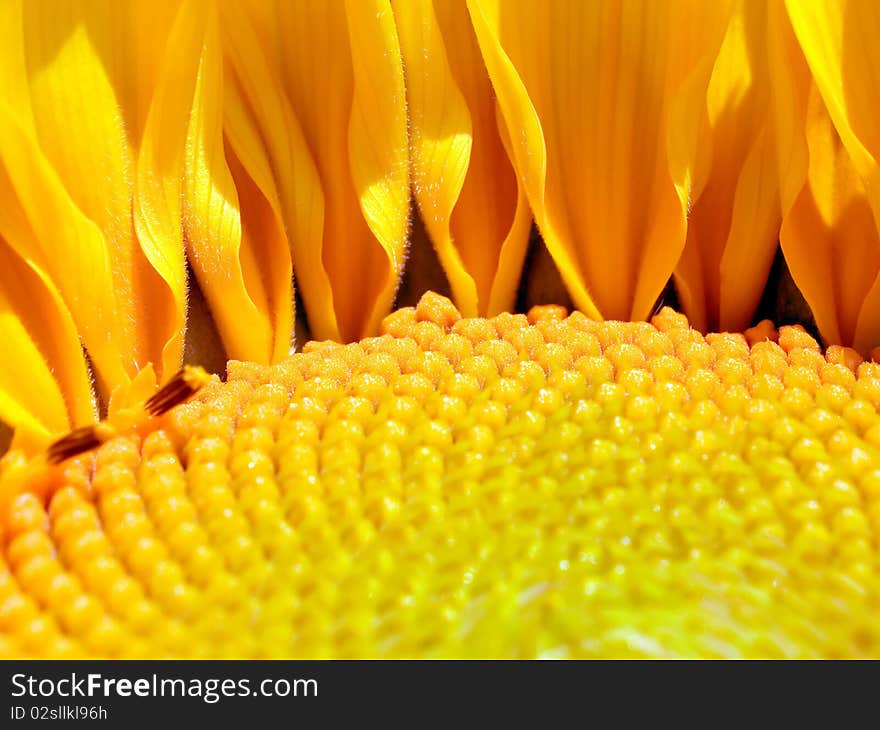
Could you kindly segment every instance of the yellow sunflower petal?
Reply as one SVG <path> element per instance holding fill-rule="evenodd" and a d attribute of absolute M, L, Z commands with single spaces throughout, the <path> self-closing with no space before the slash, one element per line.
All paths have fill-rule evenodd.
<path fill-rule="evenodd" d="M 409 110 L 414 192 L 421 214 L 447 275 L 458 307 L 467 316 L 494 314 L 512 308 L 529 235 L 531 218 L 524 191 L 514 172 L 499 131 L 495 99 L 464 3 L 426 0 L 404 1 L 393 4 L 405 66 Z"/>
<path fill-rule="evenodd" d="M 188 121 L 194 104 L 195 84 L 204 41 L 208 5 L 204 3 L 183 3 L 168 32 L 167 47 L 169 51 L 163 58 L 155 75 L 156 81 L 143 122 L 134 192 L 134 223 L 142 249 L 163 282 L 165 295 L 151 299 L 150 309 L 155 308 L 156 321 L 150 325 L 162 344 L 161 361 L 160 379 L 171 375 L 179 365 L 183 349 L 183 338 L 186 315 L 186 270 L 181 204 Z"/>
<path fill-rule="evenodd" d="M 399 44 L 388 0 L 371 0 L 345 3 L 279 2 L 278 23 L 270 28 L 283 37 L 281 64 L 284 86 L 319 176 L 323 206 L 323 224 L 319 229 L 313 225 L 314 212 L 307 222 L 311 237 L 292 241 L 294 265 L 312 331 L 317 337 L 350 340 L 376 331 L 392 303 L 404 257 L 409 213 L 409 184 L 405 94 Z M 310 211 L 320 210 L 313 202 Z"/>
<path fill-rule="evenodd" d="M 684 147 L 691 148 L 675 136 L 689 136 L 698 127 L 669 131 L 668 120 L 687 118 L 678 101 L 684 91 L 692 105 L 700 98 L 691 82 L 710 67 L 705 59 L 713 57 L 728 15 L 725 4 L 695 2 L 530 2 L 504 3 L 497 0 L 469 0 L 473 23 L 508 129 L 516 131 L 513 140 L 514 158 L 540 229 L 577 306 L 594 317 L 641 318 L 647 316 L 666 283 L 684 246 L 688 180 L 674 180 L 670 171 L 671 155 L 678 175 L 686 171 Z M 675 149 L 667 156 L 667 138 Z"/>
<path fill-rule="evenodd" d="M 351 334 L 360 336 L 378 332 L 383 318 L 391 308 L 404 262 L 410 210 L 409 155 L 405 88 L 401 53 L 394 19 L 389 0 L 345 0 L 353 74 L 353 97 L 347 139 L 352 180 L 364 219 L 387 257 L 373 274 L 377 288 L 374 304 L 366 309 L 367 317 L 361 329 Z M 363 301 L 356 297 L 345 297 L 340 307 L 356 312 L 363 307 Z M 353 273 L 356 269 L 344 266 L 343 270 Z M 340 293 L 347 287 L 339 286 Z M 343 281 L 353 281 L 353 276 Z"/>
<path fill-rule="evenodd" d="M 775 130 L 770 98 L 769 47 L 777 42 L 769 16 L 780 11 L 779 5 L 758 0 L 744 0 L 738 2 L 719 52 L 707 90 L 707 132 L 701 140 L 699 155 L 704 158 L 705 170 L 689 214 L 686 245 L 676 270 L 676 284 L 685 311 L 698 329 L 741 331 L 748 326 L 759 303 L 777 245 L 781 216 Z"/>
<path fill-rule="evenodd" d="M 32 262 L 54 282 L 72 315 L 100 379 L 109 385 L 128 381 L 126 364 L 135 369 L 130 353 L 124 354 L 119 340 L 114 337 L 119 321 L 113 292 L 111 263 L 101 231 L 76 207 L 30 133 L 26 131 L 0 101 L 0 201 L 0 234 L 22 259 Z"/>
<path fill-rule="evenodd" d="M 880 76 L 874 45 L 880 34 L 880 13 L 875 3 L 855 0 L 843 4 L 819 0 L 808 3 L 786 2 L 788 14 L 822 102 L 814 90 L 810 95 L 808 111 L 801 111 L 806 123 L 809 152 L 809 172 L 805 189 L 797 197 L 783 227 L 782 242 L 794 278 L 810 304 L 825 340 L 850 344 L 865 352 L 880 342 L 880 278 L 878 226 L 880 219 L 880 142 L 873 100 Z"/>
<path fill-rule="evenodd" d="M 806 122 L 809 163 L 807 182 L 785 219 L 780 236 L 781 244 L 794 279 L 810 305 L 823 338 L 830 343 L 851 345 L 865 353 L 880 342 L 880 324 L 873 312 L 880 308 L 880 292 L 876 286 L 880 269 L 880 238 L 865 187 L 848 152 L 835 129 L 817 89 L 813 87 L 809 100 Z"/>
<path fill-rule="evenodd" d="M 14 22 L 6 31 L 3 62 L 11 65 L 26 83 L 10 88 L 5 100 L 25 134 L 32 138 L 63 191 L 76 213 L 95 227 L 100 236 L 89 236 L 91 251 L 82 254 L 95 260 L 93 266 L 75 266 L 67 259 L 76 252 L 53 251 L 57 264 L 47 271 L 62 291 L 79 325 L 100 377 L 111 387 L 124 382 L 147 362 L 162 362 L 163 350 L 172 333 L 183 329 L 180 308 L 175 309 L 169 289 L 136 238 L 132 209 L 136 149 L 155 57 L 164 55 L 166 28 L 158 27 L 168 21 L 173 5 L 161 2 L 150 8 L 153 23 L 142 23 L 146 3 L 84 2 L 10 2 L 3 12 Z M 93 287 L 109 300 L 101 305 L 105 318 L 100 322 L 80 304 L 74 290 Z M 119 352 L 118 363 L 107 362 L 112 355 L 95 338 L 111 336 Z M 169 358 L 174 368 L 182 350 L 182 341 Z M 138 37 L 149 37 L 149 44 L 137 43 Z M 17 181 L 21 173 L 12 169 L 9 174 Z M 64 281 L 82 275 L 85 281 Z"/>
<path fill-rule="evenodd" d="M 283 91 L 276 55 L 271 52 L 271 35 L 258 29 L 257 11 L 271 10 L 271 3 L 223 2 L 221 6 L 221 41 L 225 51 L 224 88 L 224 131 L 233 172 L 242 198 L 242 220 L 248 247 L 257 244 L 250 238 L 261 237 L 274 265 L 268 273 L 274 293 L 274 361 L 289 354 L 292 338 L 294 309 L 292 284 L 291 241 L 309 240 L 315 230 L 320 231 L 320 208 L 315 209 L 315 199 L 320 198 L 319 183 L 300 129 Z M 257 204 L 252 208 L 247 206 L 249 199 Z"/>
<path fill-rule="evenodd" d="M 774 142 L 776 151 L 781 209 L 784 215 L 790 209 L 806 181 L 808 162 L 808 150 L 805 135 L 807 104 L 813 82 L 802 52 L 784 7 L 774 3 L 768 15 L 768 37 L 773 40 L 768 45 L 768 73 L 772 90 L 769 96 L 769 102 L 772 112 Z"/>
<path fill-rule="evenodd" d="M 872 195 L 875 214 L 880 209 L 880 172 L 877 162 L 880 157 L 880 127 L 876 123 L 876 90 L 880 84 L 880 58 L 876 52 L 876 43 L 880 33 L 880 6 L 872 0 L 848 0 L 844 3 L 833 0 L 786 0 L 786 7 L 802 50 L 842 143 L 847 148 L 855 170 L 865 182 Z"/>
<path fill-rule="evenodd" d="M 271 3 L 224 2 L 221 6 L 221 25 L 227 68 L 224 92 L 225 136 L 232 150 L 279 220 L 278 227 L 280 234 L 287 230 L 288 244 L 294 257 L 302 294 L 307 305 L 310 328 L 328 337 L 339 331 L 332 303 L 332 289 L 323 267 L 320 242 L 322 238 L 324 204 L 319 176 L 301 128 L 284 90 L 275 5 Z"/>
<path fill-rule="evenodd" d="M 196 276 L 209 303 L 228 354 L 234 358 L 271 363 L 289 354 L 292 331 L 293 296 L 290 257 L 286 238 L 272 207 L 232 151 L 227 152 L 223 133 L 224 115 L 224 76 L 219 17 L 213 7 L 201 41 L 193 50 L 201 52 L 193 111 L 189 124 L 183 196 L 188 253 Z"/>
<path fill-rule="evenodd" d="M 86 423 L 95 418 L 88 372 L 74 322 L 55 288 L 47 278 L 20 257 L 0 238 L 0 339 L 4 344 L 4 355 L 0 360 L 0 419 L 15 427 L 17 443 L 30 451 L 46 439 L 70 429 L 73 425 Z"/>

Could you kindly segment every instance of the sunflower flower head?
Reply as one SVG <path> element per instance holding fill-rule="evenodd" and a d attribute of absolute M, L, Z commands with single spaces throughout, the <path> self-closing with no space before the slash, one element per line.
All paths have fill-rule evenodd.
<path fill-rule="evenodd" d="M 869 0 L 799 2 L 376 0 L 330 2 L 9 0 L 0 4 L 0 307 L 0 418 L 14 435 L 0 466 L 0 656 L 877 656 L 880 568 L 874 529 L 880 528 L 880 394 L 878 276 L 880 269 L 880 140 L 873 113 L 880 19 Z M 778 327 L 763 317 L 790 311 L 801 321 Z"/>

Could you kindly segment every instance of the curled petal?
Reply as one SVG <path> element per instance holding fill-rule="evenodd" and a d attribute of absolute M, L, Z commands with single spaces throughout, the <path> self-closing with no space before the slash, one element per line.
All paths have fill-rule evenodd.
<path fill-rule="evenodd" d="M 854 169 L 866 183 L 867 190 L 872 191 L 872 206 L 876 215 L 880 207 L 880 172 L 877 162 L 880 157 L 880 127 L 876 123 L 876 90 L 880 84 L 880 65 L 876 51 L 876 41 L 880 34 L 880 7 L 871 0 L 848 0 L 844 3 L 833 0 L 812 0 L 808 2 L 786 0 L 786 7 L 796 36 L 837 133 L 851 158 Z"/>
<path fill-rule="evenodd" d="M 80 335 L 101 380 L 111 386 L 128 380 L 128 365 L 132 370 L 136 367 L 129 353 L 124 354 L 123 343 L 115 338 L 119 322 L 112 281 L 112 265 L 102 232 L 73 202 L 52 167 L 42 154 L 34 139 L 0 101 L 0 198 L 4 201 L 0 209 L 0 234 L 21 258 L 31 262 L 48 276 L 60 292 L 76 323 Z"/>
<path fill-rule="evenodd" d="M 151 301 L 151 307 L 157 310 L 158 317 L 153 326 L 163 333 L 160 339 L 163 343 L 161 379 L 172 376 L 179 365 L 183 350 L 183 333 L 186 314 L 186 280 L 181 199 L 182 195 L 188 120 L 193 108 L 197 73 L 205 42 L 209 5 L 202 3 L 185 3 L 176 17 L 168 45 L 171 51 L 164 60 L 145 120 L 138 161 L 133 204 L 136 231 L 145 254 L 164 283 L 164 296 Z"/>
<path fill-rule="evenodd" d="M 880 15 L 875 3 L 856 0 L 840 3 L 817 0 L 807 3 L 786 2 L 786 8 L 799 45 L 797 54 L 790 53 L 787 68 L 795 80 L 778 88 L 793 90 L 789 104 L 796 120 L 793 138 L 806 136 L 801 152 L 795 151 L 791 171 L 784 180 L 784 208 L 786 214 L 780 238 L 792 275 L 811 307 L 823 338 L 830 344 L 849 344 L 866 353 L 880 341 L 880 238 L 878 224 L 880 220 L 880 142 L 873 100 L 880 76 L 874 40 L 880 35 Z"/>
<path fill-rule="evenodd" d="M 880 238 L 864 183 L 855 169 L 855 165 L 834 126 L 817 90 L 814 86 L 809 99 L 806 121 L 809 162 L 807 181 L 785 218 L 780 237 L 784 253 L 793 277 L 813 311 L 820 332 L 828 343 L 850 345 L 865 353 L 880 342 L 880 289 Z"/>
<path fill-rule="evenodd" d="M 410 140 L 415 194 L 424 222 L 447 274 L 458 306 L 466 316 L 496 314 L 513 306 L 529 234 L 531 219 L 523 188 L 512 167 L 499 128 L 494 95 L 477 43 L 465 3 L 447 0 L 394 3 L 404 61 L 410 117 Z"/>
<path fill-rule="evenodd" d="M 740 331 L 748 327 L 760 300 L 777 245 L 781 216 L 777 151 L 771 94 L 771 79 L 768 66 L 770 47 L 778 42 L 776 32 L 782 32 L 769 16 L 783 12 L 778 4 L 744 0 L 737 4 L 714 66 L 707 91 L 706 118 L 696 164 L 702 171 L 699 189 L 693 190 L 685 248 L 676 270 L 676 283 L 683 307 L 697 329 Z"/>
<path fill-rule="evenodd" d="M 234 151 L 226 146 L 223 128 L 226 110 L 230 104 L 223 101 L 229 85 L 232 104 L 236 104 L 234 80 L 224 78 L 219 19 L 215 13 L 207 21 L 187 139 L 183 193 L 185 226 L 189 258 L 196 276 L 209 303 L 228 354 L 233 358 L 268 363 L 283 358 L 289 353 L 292 334 L 293 298 L 290 256 L 286 236 L 279 218 L 271 174 L 262 187 L 254 181 Z"/>
<path fill-rule="evenodd" d="M 308 146 L 284 89 L 277 33 L 276 7 L 271 3 L 228 2 L 221 5 L 221 28 L 226 64 L 226 78 L 224 86 L 224 131 L 230 154 L 238 161 L 238 180 L 245 172 L 250 181 L 245 183 L 255 203 L 262 197 L 258 210 L 262 211 L 261 236 L 283 243 L 286 252 L 274 245 L 271 277 L 290 279 L 292 254 L 296 255 L 303 296 L 309 305 L 310 324 L 315 331 L 325 333 L 339 332 L 333 307 L 315 304 L 332 302 L 332 291 L 322 271 L 320 246 L 313 245 L 322 238 L 323 204 L 320 181 Z M 276 355 L 282 354 L 282 321 L 288 312 L 292 318 L 292 307 L 276 308 Z M 252 226 L 251 216 L 243 209 L 242 221 L 247 229 Z"/>
<path fill-rule="evenodd" d="M 132 204 L 140 143 L 159 60 L 165 55 L 168 31 L 176 12 L 176 2 L 147 3 L 81 2 L 11 2 L 4 4 L 3 64 L 18 81 L 5 83 L 0 94 L 10 116 L 2 146 L 7 148 L 16 134 L 22 138 L 23 152 L 4 152 L 5 162 L 23 213 L 36 235 L 32 239 L 43 248 L 35 260 L 56 284 L 77 323 L 105 392 L 127 380 L 149 361 L 177 366 L 182 350 L 183 305 L 154 264 L 149 243 L 143 248 L 137 236 Z M 51 198 L 60 218 L 44 223 L 36 220 L 42 213 L 38 188 Z M 21 253 L 26 245 L 7 233 L 8 242 Z M 182 281 L 183 261 L 179 256 L 176 277 Z M 168 243 L 162 242 L 161 257 L 169 259 Z M 167 353 L 166 345 L 176 337 L 180 342 Z M 58 232 L 68 226 L 77 231 L 69 235 Z M 69 247 L 61 238 L 75 238 Z M 30 189 L 22 187 L 30 177 Z"/>
<path fill-rule="evenodd" d="M 577 306 L 594 317 L 642 318 L 648 315 L 671 274 L 685 242 L 687 203 L 694 173 L 689 164 L 699 124 L 683 122 L 699 117 L 700 87 L 705 84 L 727 20 L 726 4 L 691 2 L 499 2 L 495 0 L 469 0 L 469 7 L 476 34 L 508 129 L 512 131 L 512 153 L 538 225 Z M 682 128 L 670 130 L 670 120 Z"/>
<path fill-rule="evenodd" d="M 314 165 L 320 185 L 320 204 L 311 201 L 306 226 L 309 237 L 292 239 L 294 266 L 312 331 L 317 337 L 351 340 L 376 331 L 392 303 L 404 259 L 409 215 L 409 184 L 406 104 L 401 55 L 389 0 L 360 0 L 346 3 L 279 2 L 277 31 L 284 38 L 279 51 L 283 84 L 292 109 L 299 122 L 311 160 L 301 164 Z M 315 225 L 320 212 L 321 226 Z"/>
<path fill-rule="evenodd" d="M 76 424 L 87 423 L 95 418 L 88 372 L 74 322 L 51 281 L 38 270 L 22 259 L 0 238 L 0 337 L 6 350 L 0 361 L 0 419 L 15 427 L 17 444 L 30 451 Z"/>

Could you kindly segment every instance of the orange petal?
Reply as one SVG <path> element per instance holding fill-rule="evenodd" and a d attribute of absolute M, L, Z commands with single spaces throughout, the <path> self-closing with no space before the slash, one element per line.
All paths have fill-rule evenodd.
<path fill-rule="evenodd" d="M 532 220 L 523 189 L 518 181 L 499 132 L 494 96 L 465 4 L 446 0 L 406 0 L 393 4 L 404 58 L 410 118 L 410 140 L 415 194 L 424 222 L 448 277 L 457 305 L 466 316 L 491 315 L 513 307 Z"/>
<path fill-rule="evenodd" d="M 279 2 L 277 25 L 262 30 L 280 34 L 282 80 L 312 160 L 318 178 L 320 190 L 301 190 L 298 195 L 318 194 L 323 202 L 308 204 L 307 238 L 292 238 L 294 265 L 310 324 L 316 337 L 350 340 L 378 331 L 380 322 L 390 308 L 404 259 L 409 211 L 408 141 L 403 71 L 396 31 L 388 0 L 359 0 L 347 3 Z"/>
<path fill-rule="evenodd" d="M 40 264 L 58 285 L 79 327 L 99 375 L 108 387 L 123 383 L 147 362 L 162 362 L 165 345 L 183 326 L 182 305 L 174 307 L 174 295 L 137 239 L 132 212 L 137 146 L 155 80 L 154 68 L 165 52 L 168 29 L 176 11 L 176 3 L 56 2 L 12 2 L 4 5 L 6 26 L 2 59 L 25 83 L 8 84 L 4 100 L 23 134 L 30 139 L 27 155 L 42 162 L 7 159 L 7 167 L 16 187 L 27 175 L 22 165 L 43 165 L 43 187 L 52 186 L 59 206 L 68 209 L 68 217 L 81 219 L 78 246 L 68 252 L 52 243 L 52 260 Z M 168 358 L 176 368 L 182 349 L 182 340 Z M 21 199 L 26 216 L 41 215 L 28 210 L 29 202 Z M 84 258 L 80 265 L 73 265 L 68 256 Z M 176 275 L 182 279 L 182 258 Z M 10 244 L 20 249 L 21 245 L 10 238 Z M 35 194 L 19 189 L 20 196 Z M 98 290 L 84 296 L 84 289 Z M 35 229 L 44 225 L 31 221 Z"/>
<path fill-rule="evenodd" d="M 780 237 L 784 253 L 794 279 L 810 305 L 822 336 L 828 343 L 850 345 L 865 353 L 880 341 L 880 322 L 876 313 L 880 307 L 880 287 L 877 282 L 880 271 L 880 239 L 865 186 L 837 132 L 815 86 L 810 96 L 806 122 L 809 162 L 807 182 L 785 219 Z"/>
<path fill-rule="evenodd" d="M 512 132 L 513 157 L 539 227 L 576 304 L 587 313 L 625 319 L 647 317 L 667 281 L 684 246 L 689 189 L 695 174 L 688 164 L 699 125 L 681 121 L 699 117 L 700 85 L 705 83 L 728 17 L 726 4 L 694 2 L 502 2 L 498 0 L 468 0 L 473 24 L 508 129 Z M 681 127 L 669 129 L 670 119 Z"/>
<path fill-rule="evenodd" d="M 876 216 L 880 208 L 880 168 L 876 162 L 880 157 L 880 128 L 876 123 L 876 90 L 880 84 L 880 66 L 875 46 L 880 34 L 880 6 L 873 0 L 813 0 L 806 2 L 799 0 L 786 0 L 786 7 L 802 50 L 838 135 L 849 154 L 856 172 L 866 181 L 867 189 L 872 192 L 872 203 Z"/>
<path fill-rule="evenodd" d="M 793 277 L 810 305 L 824 339 L 830 344 L 849 344 L 866 353 L 880 341 L 880 240 L 877 235 L 880 218 L 880 141 L 872 102 L 880 77 L 874 43 L 880 35 L 880 14 L 875 3 L 858 0 L 840 3 L 817 0 L 807 3 L 787 2 L 786 6 L 803 58 L 785 68 L 809 67 L 814 82 L 788 83 L 788 88 L 794 89 L 792 109 L 800 114 L 802 128 L 806 128 L 806 155 L 795 154 L 792 171 L 785 180 L 785 201 L 791 203 L 780 237 Z M 805 180 L 804 188 L 793 194 L 800 180 Z"/>
<path fill-rule="evenodd" d="M 6 351 L 0 361 L 0 419 L 16 428 L 16 442 L 31 452 L 49 438 L 65 431 L 76 425 L 84 425 L 96 419 L 88 373 L 75 325 L 58 292 L 46 276 L 21 258 L 0 238 L 0 335 Z"/>
<path fill-rule="evenodd" d="M 289 273 L 291 255 L 295 255 L 297 268 L 312 330 L 328 338 L 338 331 L 337 319 L 332 304 L 332 290 L 323 267 L 320 242 L 323 234 L 324 204 L 320 180 L 309 148 L 284 88 L 275 5 L 271 3 L 244 3 L 233 1 L 222 3 L 221 27 L 227 66 L 227 75 L 224 90 L 224 131 L 231 150 L 272 209 L 277 221 L 278 235 L 287 232 L 290 253 L 280 259 L 279 272 Z"/>
<path fill-rule="evenodd" d="M 130 353 L 124 354 L 123 343 L 115 338 L 119 323 L 112 281 L 111 260 L 101 231 L 78 208 L 67 193 L 57 175 L 40 150 L 33 136 L 27 132 L 4 104 L 0 100 L 0 197 L 4 202 L 0 209 L 0 234 L 18 255 L 46 274 L 57 288 L 74 319 L 78 330 L 101 379 L 110 386 L 128 381 L 128 368 L 136 369 Z"/>
<path fill-rule="evenodd" d="M 264 363 L 276 361 L 288 355 L 293 331 L 293 298 L 290 256 L 270 176 L 261 189 L 250 176 L 232 149 L 227 149 L 224 138 L 223 125 L 230 102 L 224 98 L 227 84 L 224 75 L 219 18 L 213 13 L 206 26 L 192 113 L 189 124 L 183 193 L 185 227 L 190 261 L 211 309 L 228 354 L 232 357 Z"/>
<path fill-rule="evenodd" d="M 738 2 L 714 66 L 707 92 L 706 125 L 698 153 L 703 170 L 700 190 L 695 192 L 689 215 L 686 246 L 676 269 L 676 281 L 683 308 L 695 327 L 705 331 L 725 330 L 740 331 L 749 326 L 761 297 L 777 245 L 781 217 L 777 155 L 768 49 L 777 43 L 778 26 L 769 16 L 783 12 L 777 4 L 755 0 Z"/>

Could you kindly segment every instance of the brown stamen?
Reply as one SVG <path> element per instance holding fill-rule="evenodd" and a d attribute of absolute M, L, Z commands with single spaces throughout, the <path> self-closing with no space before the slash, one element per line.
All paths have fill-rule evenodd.
<path fill-rule="evenodd" d="M 58 464 L 68 459 L 98 447 L 114 435 L 115 431 L 109 424 L 103 422 L 96 424 L 77 428 L 50 444 L 47 451 L 47 459 L 50 464 Z"/>
<path fill-rule="evenodd" d="M 178 404 L 185 402 L 209 382 L 211 376 L 202 368 L 197 366 L 186 366 L 179 371 L 161 388 L 151 398 L 147 400 L 145 406 L 148 413 L 154 416 L 162 415 Z"/>

